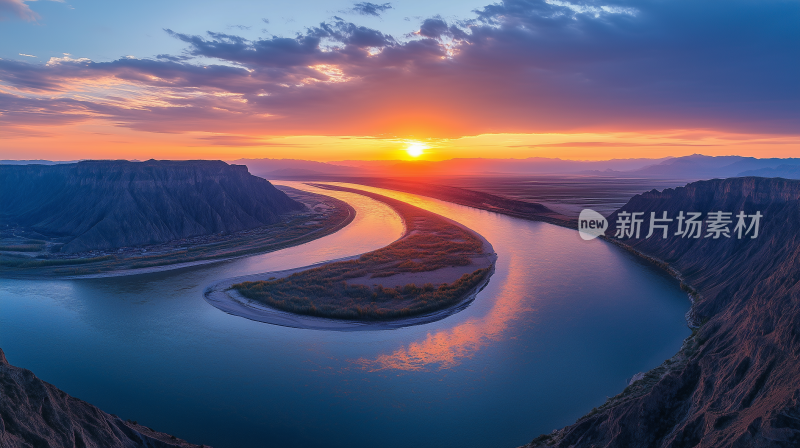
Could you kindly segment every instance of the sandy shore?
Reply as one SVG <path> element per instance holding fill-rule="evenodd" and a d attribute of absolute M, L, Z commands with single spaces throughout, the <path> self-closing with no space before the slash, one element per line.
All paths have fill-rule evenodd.
<path fill-rule="evenodd" d="M 491 273 L 457 303 L 449 307 L 433 312 L 405 318 L 371 321 L 338 319 L 301 315 L 276 309 L 262 303 L 244 297 L 231 286 L 243 282 L 273 280 L 330 263 L 358 258 L 361 254 L 335 260 L 331 260 L 293 269 L 255 274 L 221 280 L 207 287 L 204 293 L 205 300 L 213 306 L 229 314 L 260 322 L 289 327 L 319 330 L 348 331 L 367 331 L 388 330 L 438 321 L 465 309 L 488 283 L 494 270 L 494 266 L 497 256 L 491 245 L 484 237 L 473 230 L 451 219 L 438 215 L 442 219 L 472 234 L 482 242 L 483 254 L 473 260 L 473 264 L 461 267 L 447 267 L 428 272 L 399 274 L 391 277 L 369 279 L 371 283 L 389 287 L 407 283 L 427 283 L 441 284 L 458 278 L 464 273 L 487 267 L 491 267 Z M 398 241 L 409 236 L 409 226 L 405 225 L 406 231 Z"/>

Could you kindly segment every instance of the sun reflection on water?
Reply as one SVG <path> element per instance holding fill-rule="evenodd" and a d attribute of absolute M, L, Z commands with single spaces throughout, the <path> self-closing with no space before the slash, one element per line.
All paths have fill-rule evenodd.
<path fill-rule="evenodd" d="M 439 370 L 448 369 L 458 365 L 464 359 L 470 357 L 487 345 L 495 341 L 501 340 L 511 323 L 525 313 L 533 310 L 530 291 L 524 292 L 521 282 L 506 281 L 490 311 L 482 318 L 472 318 L 452 328 L 428 333 L 423 341 L 413 342 L 390 353 L 380 355 L 373 359 L 361 358 L 354 362 L 369 371 L 374 371 L 391 369 L 411 371 L 416 370 Z M 515 271 L 512 265 L 511 272 Z"/>

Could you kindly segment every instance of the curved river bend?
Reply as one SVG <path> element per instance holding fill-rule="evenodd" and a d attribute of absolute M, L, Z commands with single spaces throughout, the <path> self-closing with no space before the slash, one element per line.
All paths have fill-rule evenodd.
<path fill-rule="evenodd" d="M 337 233 L 294 248 L 214 265 L 131 277 L 77 280 L 0 280 L 0 344 L 12 364 L 33 370 L 40 378 L 111 413 L 187 439 L 217 447 L 457 447 L 519 446 L 541 433 L 569 424 L 625 387 L 626 378 L 656 366 L 676 352 L 689 332 L 683 317 L 690 303 L 674 279 L 605 242 L 581 240 L 574 231 L 403 193 L 352 185 L 406 201 L 463 223 L 489 239 L 499 256 L 492 280 L 468 309 L 435 323 L 389 331 L 345 333 L 295 329 L 259 323 L 225 314 L 207 304 L 201 294 L 209 283 L 227 277 L 290 268 L 361 253 L 384 246 L 400 236 L 403 224 L 390 208 L 369 198 L 349 193 L 325 191 L 352 204 L 359 214 L 351 225 Z M 275 182 L 310 189 L 314 188 L 288 182 Z"/>

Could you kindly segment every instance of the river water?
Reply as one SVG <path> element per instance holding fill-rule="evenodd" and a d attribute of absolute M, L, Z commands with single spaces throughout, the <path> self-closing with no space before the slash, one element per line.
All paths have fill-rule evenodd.
<path fill-rule="evenodd" d="M 487 237 L 498 254 L 496 273 L 468 309 L 435 323 L 387 331 L 342 333 L 278 327 L 228 315 L 207 304 L 201 295 L 205 286 L 217 279 L 301 266 L 369 251 L 386 245 L 401 235 L 403 228 L 398 216 L 386 205 L 356 194 L 330 191 L 322 192 L 349 202 L 358 210 L 356 220 L 343 230 L 307 244 L 272 253 L 201 267 L 118 278 L 71 280 L 0 280 L 0 344 L 12 364 L 28 369 L 72 395 L 126 419 L 216 448 L 279 447 L 516 447 L 540 434 L 568 424 L 626 387 L 626 378 L 654 367 L 675 353 L 689 332 L 683 316 L 691 304 L 674 279 L 606 242 L 581 240 L 576 232 L 544 223 L 532 222 L 414 195 L 352 185 L 391 196 L 454 219 Z M 319 191 L 294 182 L 274 182 Z"/>

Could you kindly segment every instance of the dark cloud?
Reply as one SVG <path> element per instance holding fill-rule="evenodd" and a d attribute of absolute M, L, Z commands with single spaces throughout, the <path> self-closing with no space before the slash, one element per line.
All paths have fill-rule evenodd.
<path fill-rule="evenodd" d="M 56 90 L 60 84 L 60 77 L 56 74 L 47 71 L 47 67 L 37 64 L 33 64 L 12 60 L 0 59 L 0 80 L 11 85 L 24 89 L 49 90 Z"/>
<path fill-rule="evenodd" d="M 368 2 L 360 2 L 355 4 L 348 12 L 350 12 L 363 15 L 379 17 L 384 12 L 390 9 L 393 9 L 390 3 L 377 4 Z"/>
<path fill-rule="evenodd" d="M 200 56 L 244 64 L 262 65 L 281 68 L 313 64 L 315 59 L 321 55 L 320 41 L 326 34 L 317 28 L 303 36 L 292 38 L 276 37 L 254 41 L 250 41 L 237 36 L 220 33 L 207 32 L 211 39 L 207 39 L 201 36 L 182 34 L 168 29 L 164 30 L 174 37 L 183 41 L 189 45 L 188 53 L 194 56 Z"/>
<path fill-rule="evenodd" d="M 169 61 L 174 62 L 182 62 L 187 61 L 192 59 L 191 57 L 183 55 L 178 55 L 160 54 L 156 56 L 156 59 Z"/>
<path fill-rule="evenodd" d="M 464 30 L 473 24 L 473 22 L 469 21 L 459 25 L 448 25 L 446 21 L 437 15 L 436 17 L 425 19 L 421 25 L 419 31 L 414 34 L 433 39 L 441 39 L 444 37 L 448 37 L 457 40 L 467 40 L 469 36 Z"/>
<path fill-rule="evenodd" d="M 384 34 L 377 30 L 347 22 L 341 19 L 337 18 L 338 20 L 332 24 L 322 23 L 317 30 L 324 30 L 324 33 L 317 33 L 318 36 L 327 38 L 346 45 L 351 45 L 359 48 L 372 47 L 385 47 L 395 44 L 394 38 L 389 35 Z"/>
<path fill-rule="evenodd" d="M 44 125 L 48 126 L 73 124 L 84 121 L 94 116 L 91 103 L 87 103 L 70 99 L 33 99 L 0 93 L 0 114 L 3 118 L 2 126 L 27 125 Z"/>
<path fill-rule="evenodd" d="M 377 30 L 336 18 L 309 28 L 296 36 L 249 40 L 233 34 L 209 32 L 202 37 L 165 30 L 188 46 L 183 55 L 161 55 L 156 59 L 125 59 L 104 63 L 64 60 L 46 66 L 0 59 L 0 80 L 21 90 L 67 92 L 72 81 L 111 77 L 145 88 L 176 93 L 164 96 L 171 107 L 147 105 L 128 109 L 108 103 L 53 103 L 53 108 L 75 107 L 77 115 L 89 113 L 106 116 L 123 125 L 161 132 L 199 130 L 242 134 L 249 129 L 283 134 L 455 136 L 493 132 L 557 132 L 578 130 L 709 129 L 748 132 L 797 133 L 800 120 L 800 57 L 800 2 L 731 0 L 724 3 L 689 1 L 546 2 L 539 0 L 509 0 L 481 8 L 472 19 L 449 23 L 439 16 L 423 20 L 415 37 L 403 42 Z M 27 104 L 25 110 L 49 112 L 47 102 L 40 109 Z M 202 65 L 187 58 L 216 61 Z"/>
<path fill-rule="evenodd" d="M 425 20 L 420 27 L 419 34 L 423 36 L 435 39 L 439 38 L 443 35 L 448 33 L 449 28 L 446 22 L 440 18 L 431 18 Z"/>

